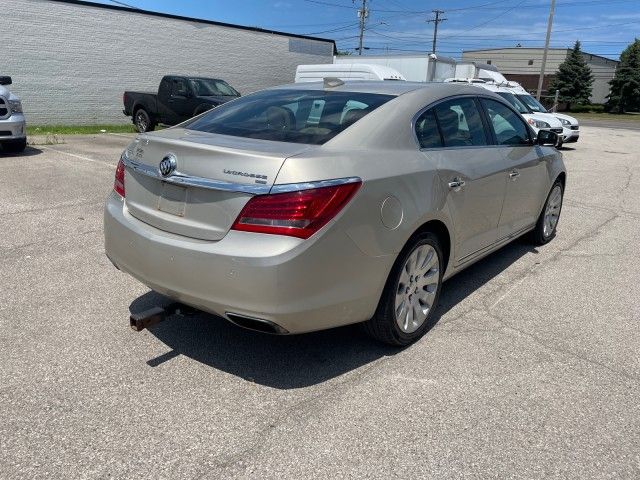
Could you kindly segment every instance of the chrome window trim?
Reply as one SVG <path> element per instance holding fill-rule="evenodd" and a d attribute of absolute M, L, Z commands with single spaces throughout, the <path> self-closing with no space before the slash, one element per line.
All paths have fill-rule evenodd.
<path fill-rule="evenodd" d="M 252 194 L 252 195 L 267 194 L 271 189 L 271 185 L 260 185 L 242 184 L 187 175 L 176 171 L 171 175 L 167 177 L 161 175 L 158 168 L 133 160 L 123 153 L 121 158 L 125 166 L 144 175 L 155 178 L 168 183 L 185 186 L 190 186 L 209 189 L 232 192 Z"/>
<path fill-rule="evenodd" d="M 361 177 L 351 177 L 305 182 L 274 185 L 260 185 L 242 184 L 186 175 L 176 171 L 171 175 L 167 177 L 162 176 L 158 168 L 139 162 L 128 157 L 126 152 L 122 154 L 121 159 L 125 166 L 144 175 L 158 179 L 162 181 L 178 185 L 186 186 L 190 186 L 215 190 L 243 193 L 254 195 L 285 193 L 353 183 L 362 182 Z"/>
<path fill-rule="evenodd" d="M 508 108 L 515 112 L 505 99 L 496 94 L 496 97 L 488 95 L 481 91 L 480 92 L 471 94 L 470 93 L 458 95 L 454 95 L 440 99 L 427 105 L 419 110 L 412 118 L 411 123 L 412 136 L 417 146 L 419 151 L 429 150 L 442 149 L 477 148 L 484 148 L 494 146 L 506 146 L 504 145 L 498 145 L 490 143 L 486 145 L 463 146 L 451 147 L 444 146 L 440 147 L 424 148 L 421 147 L 416 131 L 416 124 L 420 116 L 428 110 L 444 102 L 460 98 L 475 98 L 479 99 L 484 98 L 500 102 Z M 489 141 L 492 142 L 493 138 L 490 131 L 485 131 L 485 135 L 489 134 Z M 487 129 L 486 128 L 483 121 L 483 129 Z M 481 90 L 482 86 L 477 88 Z M 481 110 L 479 113 L 482 114 Z"/>
<path fill-rule="evenodd" d="M 361 177 L 346 177 L 342 178 L 315 181 L 285 184 L 273 185 L 270 192 L 271 194 L 284 193 L 306 190 L 310 189 L 326 187 L 362 182 Z"/>

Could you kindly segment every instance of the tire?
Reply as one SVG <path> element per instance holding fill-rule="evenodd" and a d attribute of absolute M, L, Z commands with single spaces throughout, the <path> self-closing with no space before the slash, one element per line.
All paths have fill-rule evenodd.
<path fill-rule="evenodd" d="M 557 225 L 559 221 L 562 205 L 564 189 L 561 181 L 556 179 L 547 197 L 546 201 L 538 219 L 535 227 L 530 233 L 529 237 L 532 243 L 536 245 L 543 245 L 554 239 L 557 229 Z"/>
<path fill-rule="evenodd" d="M 442 249 L 437 236 L 430 232 L 424 232 L 414 236 L 398 256 L 389 275 L 376 312 L 373 318 L 363 324 L 365 331 L 378 341 L 395 346 L 405 346 L 414 342 L 426 333 L 433 324 L 434 311 L 437 306 L 442 285 L 443 259 Z M 409 302 L 410 309 L 405 308 Z"/>
<path fill-rule="evenodd" d="M 17 140 L 13 140 L 2 142 L 2 147 L 5 152 L 12 153 L 19 153 L 23 152 L 26 148 L 27 142 L 26 138 Z"/>
<path fill-rule="evenodd" d="M 135 110 L 133 117 L 133 122 L 136 129 L 139 133 L 143 133 L 155 130 L 155 123 L 151 119 L 149 115 L 144 108 L 139 108 Z"/>

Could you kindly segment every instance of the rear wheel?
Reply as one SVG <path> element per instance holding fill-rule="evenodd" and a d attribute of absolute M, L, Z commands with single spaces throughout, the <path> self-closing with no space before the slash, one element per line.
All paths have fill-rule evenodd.
<path fill-rule="evenodd" d="M 531 231 L 530 236 L 531 241 L 538 245 L 543 245 L 549 242 L 555 235 L 561 211 L 563 198 L 563 186 L 560 180 L 556 180 L 548 196 L 544 207 L 539 217 L 535 228 Z"/>
<path fill-rule="evenodd" d="M 26 147 L 27 143 L 26 138 L 21 139 L 6 141 L 2 142 L 2 147 L 5 152 L 12 153 L 19 153 L 24 151 Z"/>
<path fill-rule="evenodd" d="M 443 259 L 442 250 L 438 239 L 433 233 L 425 232 L 416 236 L 401 253 L 396 261 L 388 279 L 375 316 L 364 324 L 366 332 L 379 341 L 396 346 L 408 345 L 421 337 L 431 327 L 435 308 L 438 302 L 442 281 Z"/>
<path fill-rule="evenodd" d="M 150 117 L 148 113 L 142 108 L 140 108 L 135 111 L 134 115 L 133 122 L 137 131 L 141 133 L 154 130 L 155 126 Z"/>

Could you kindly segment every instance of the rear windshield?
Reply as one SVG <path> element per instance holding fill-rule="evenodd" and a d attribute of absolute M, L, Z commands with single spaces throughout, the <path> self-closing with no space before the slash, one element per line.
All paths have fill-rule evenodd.
<path fill-rule="evenodd" d="M 187 129 L 234 136 L 294 143 L 313 144 L 323 144 L 369 113 L 394 97 L 389 95 L 352 92 L 336 92 L 320 90 L 268 90 L 244 97 L 216 108 L 204 115 L 187 122 L 183 126 Z"/>

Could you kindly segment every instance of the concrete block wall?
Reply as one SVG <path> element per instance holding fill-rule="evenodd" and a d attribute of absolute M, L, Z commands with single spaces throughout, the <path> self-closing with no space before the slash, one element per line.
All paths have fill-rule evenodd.
<path fill-rule="evenodd" d="M 0 29 L 0 44 L 4 48 L 0 62 L 0 74 L 13 76 L 12 91 L 21 96 L 28 122 L 32 124 L 103 124 L 126 123 L 130 120 L 122 114 L 122 95 L 124 90 L 156 91 L 161 78 L 164 74 L 186 74 L 222 78 L 244 94 L 276 85 L 293 82 L 297 64 L 332 63 L 333 42 L 292 37 L 281 35 L 91 6 L 45 0 L 2 0 L 1 16 L 4 24 L 13 27 Z"/>

